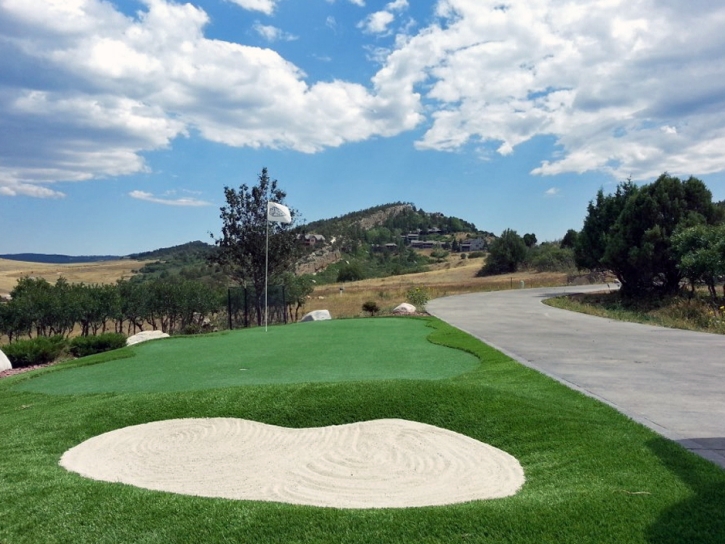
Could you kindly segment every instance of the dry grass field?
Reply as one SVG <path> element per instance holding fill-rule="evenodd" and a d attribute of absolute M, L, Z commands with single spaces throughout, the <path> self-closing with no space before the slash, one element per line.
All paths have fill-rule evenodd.
<path fill-rule="evenodd" d="M 133 260 L 120 260 L 91 263 L 59 264 L 34 263 L 0 259 L 0 295 L 7 294 L 14 288 L 19 278 L 26 276 L 41 278 L 53 283 L 61 276 L 65 278 L 71 283 L 97 283 L 104 284 L 113 283 L 122 278 L 128 278 L 134 274 L 133 270 L 137 270 L 143 266 L 145 262 Z"/>
<path fill-rule="evenodd" d="M 375 301 L 383 313 L 388 312 L 401 303 L 406 301 L 406 292 L 412 287 L 426 287 L 431 299 L 450 295 L 474 292 L 520 288 L 522 280 L 526 287 L 558 286 L 567 284 L 567 273 L 548 273 L 520 272 L 503 276 L 475 277 L 483 264 L 483 259 L 461 260 L 456 256 L 447 262 L 432 266 L 434 270 L 422 273 L 371 279 L 355 282 L 330 284 L 316 288 L 312 297 L 305 306 L 304 312 L 320 309 L 328 309 L 333 317 L 350 317 L 363 315 L 362 304 L 367 301 Z"/>
<path fill-rule="evenodd" d="M 367 301 L 376 301 L 384 314 L 406 300 L 406 292 L 412 287 L 419 286 L 427 288 L 431 298 L 471 292 L 519 288 L 523 280 L 526 287 L 535 287 L 567 285 L 567 273 L 544 273 L 522 272 L 508 275 L 487 277 L 475 277 L 483 264 L 483 259 L 462 260 L 455 254 L 447 261 L 431 266 L 432 270 L 421 273 L 370 279 L 342 284 L 336 283 L 317 287 L 302 311 L 306 312 L 318 309 L 328 309 L 334 317 L 351 317 L 363 315 L 362 304 Z M 72 283 L 113 283 L 119 279 L 131 277 L 144 263 L 140 261 L 124 260 L 76 264 L 53 264 L 31 263 L 0 259 L 0 295 L 9 293 L 16 284 L 17 280 L 23 276 L 42 277 L 52 283 L 62 276 Z"/>

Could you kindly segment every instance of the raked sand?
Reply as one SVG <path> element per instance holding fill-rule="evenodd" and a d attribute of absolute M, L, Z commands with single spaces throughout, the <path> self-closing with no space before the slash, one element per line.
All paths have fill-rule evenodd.
<path fill-rule="evenodd" d="M 440 505 L 511 496 L 524 484 L 524 472 L 518 461 L 506 452 L 461 434 L 427 424 L 397 419 L 386 419 L 319 428 L 293 429 L 233 418 L 167 420 L 123 428 L 94 437 L 69 450 L 62 456 L 60 464 L 68 470 L 96 480 L 123 483 L 147 489 L 207 497 L 278 502 L 338 508 L 392 508 Z"/>

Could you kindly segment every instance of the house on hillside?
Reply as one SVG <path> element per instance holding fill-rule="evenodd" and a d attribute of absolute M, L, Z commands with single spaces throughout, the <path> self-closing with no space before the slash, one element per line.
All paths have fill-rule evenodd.
<path fill-rule="evenodd" d="M 467 239 L 460 242 L 460 251 L 463 252 L 481 251 L 485 250 L 486 246 L 486 242 L 481 238 L 477 238 L 473 239 Z"/>
<path fill-rule="evenodd" d="M 309 234 L 297 234 L 297 240 L 304 245 L 311 247 L 324 244 L 326 240 L 323 235 Z"/>
<path fill-rule="evenodd" d="M 410 247 L 414 249 L 431 249 L 440 247 L 443 244 L 439 241 L 427 240 L 414 240 L 410 242 Z"/>

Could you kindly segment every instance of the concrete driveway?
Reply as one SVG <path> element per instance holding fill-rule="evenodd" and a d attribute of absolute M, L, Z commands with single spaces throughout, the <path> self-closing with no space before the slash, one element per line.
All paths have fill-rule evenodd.
<path fill-rule="evenodd" d="M 575 389 L 604 402 L 657 432 L 725 468 L 725 336 L 679 330 L 615 321 L 552 308 L 542 303 L 545 298 L 565 294 L 608 289 L 601 286 L 525 289 L 453 296 L 430 301 L 425 308 L 429 313 L 471 334 L 519 361 Z"/>

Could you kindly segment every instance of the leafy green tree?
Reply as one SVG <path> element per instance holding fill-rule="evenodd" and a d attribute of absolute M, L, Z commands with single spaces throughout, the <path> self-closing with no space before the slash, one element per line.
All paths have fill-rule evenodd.
<path fill-rule="evenodd" d="M 431 251 L 431 258 L 440 263 L 441 262 L 445 261 L 448 256 L 449 256 L 449 252 L 444 250 L 445 249 L 435 249 Z"/>
<path fill-rule="evenodd" d="M 526 260 L 526 266 L 532 268 L 538 272 L 569 272 L 575 270 L 574 251 L 570 248 L 562 248 L 559 244 L 550 242 L 545 242 L 537 246 L 529 249 Z"/>
<path fill-rule="evenodd" d="M 299 316 L 300 309 L 304 307 L 308 298 L 314 290 L 314 281 L 311 275 L 307 274 L 298 276 L 292 273 L 286 273 L 283 277 L 283 283 L 285 287 L 285 297 L 289 316 L 291 320 L 297 321 Z"/>
<path fill-rule="evenodd" d="M 683 272 L 678 268 L 678 260 L 672 247 L 671 237 L 676 230 L 700 224 L 713 224 L 719 219 L 719 214 L 712 202 L 711 194 L 702 181 L 692 177 L 684 181 L 664 173 L 654 183 L 643 186 L 628 197 L 608 236 L 605 250 L 601 262 L 609 269 L 616 274 L 622 285 L 623 296 L 637 296 L 654 290 L 666 293 L 677 292 Z"/>
<path fill-rule="evenodd" d="M 698 281 L 706 284 L 712 298 L 716 299 L 716 285 L 718 277 L 725 276 L 725 225 L 712 226 L 699 225 L 677 231 L 672 237 L 672 244 L 674 252 L 678 260 L 678 267 L 684 276 L 689 280 L 693 294 Z M 725 285 L 723 285 L 723 296 L 725 296 Z"/>
<path fill-rule="evenodd" d="M 146 307 L 149 301 L 148 288 L 148 283 L 131 280 L 119 280 L 116 285 L 119 294 L 120 302 L 120 311 L 117 320 L 116 329 L 119 333 L 123 332 L 124 321 L 127 322 L 127 330 L 126 334 L 131 335 L 143 329 L 144 318 L 147 314 Z"/>
<path fill-rule="evenodd" d="M 527 254 L 527 247 L 522 238 L 514 230 L 506 229 L 503 233 L 490 244 L 489 253 L 485 264 L 479 272 L 478 276 L 484 276 L 515 272 L 520 264 L 524 262 Z"/>
<path fill-rule="evenodd" d="M 290 209 L 293 220 L 291 224 L 273 223 L 267 224 L 267 205 L 269 201 L 284 204 L 286 193 L 278 187 L 278 181 L 270 179 L 267 169 L 263 167 L 256 186 L 250 187 L 243 183 L 238 190 L 228 187 L 224 188 L 226 205 L 220 208 L 222 223 L 221 238 L 213 238 L 218 250 L 211 260 L 222 265 L 231 265 L 232 278 L 242 285 L 250 283 L 254 286 L 256 311 L 258 324 L 262 324 L 266 274 L 265 261 L 267 232 L 269 228 L 269 283 L 280 283 L 282 274 L 287 271 L 291 271 L 299 255 L 299 245 L 296 241 L 296 236 L 292 229 L 298 213 L 295 209 Z"/>
<path fill-rule="evenodd" d="M 526 247 L 530 248 L 534 247 L 537 243 L 537 238 L 535 234 L 533 233 L 527 233 L 523 235 L 523 240 L 526 246 Z"/>

